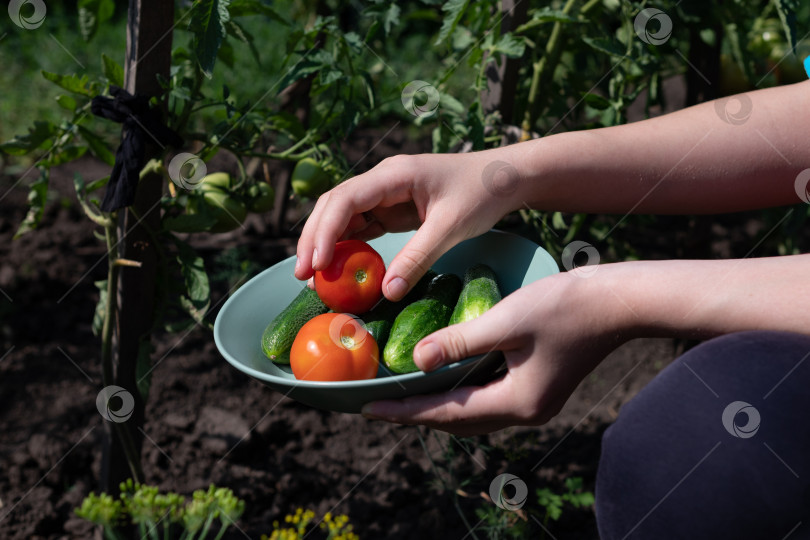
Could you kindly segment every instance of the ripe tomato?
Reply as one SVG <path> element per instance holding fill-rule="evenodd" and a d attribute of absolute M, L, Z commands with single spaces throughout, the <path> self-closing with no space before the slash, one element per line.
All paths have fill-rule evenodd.
<path fill-rule="evenodd" d="M 382 283 L 385 272 L 385 266 L 382 257 L 366 243 L 358 240 L 346 240 L 336 244 L 332 261 L 326 269 L 314 273 L 315 289 L 323 303 L 335 312 L 362 314 L 371 309 L 382 297 Z"/>
<path fill-rule="evenodd" d="M 295 377 L 300 380 L 321 381 L 345 381 L 375 378 L 378 370 L 379 353 L 378 344 L 357 318 L 343 313 L 327 313 L 316 316 L 306 323 L 299 331 L 293 343 L 290 353 L 290 366 Z"/>

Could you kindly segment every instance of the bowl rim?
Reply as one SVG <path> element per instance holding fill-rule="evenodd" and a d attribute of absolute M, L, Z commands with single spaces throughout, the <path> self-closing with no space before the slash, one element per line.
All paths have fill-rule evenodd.
<path fill-rule="evenodd" d="M 502 354 L 499 350 L 491 351 L 487 353 L 473 356 L 448 364 L 429 372 L 418 371 L 404 374 L 398 374 L 359 380 L 343 381 L 311 381 L 286 378 L 256 369 L 232 357 L 220 338 L 222 326 L 220 322 L 220 318 L 231 302 L 237 302 L 240 294 L 247 294 L 247 288 L 243 285 L 227 299 L 218 313 L 214 323 L 214 336 L 215 344 L 221 356 L 236 369 L 248 375 L 271 385 L 283 386 L 292 390 L 297 388 L 312 389 L 349 389 L 358 388 L 381 387 L 392 385 L 402 386 L 414 380 L 437 377 L 444 373 L 458 369 L 480 361 L 489 355 L 497 353 Z M 523 236 L 505 231 L 491 229 L 481 235 L 488 234 L 508 235 L 523 239 L 533 244 L 544 253 L 553 262 L 551 255 L 539 245 Z M 249 281 L 258 279 L 265 273 L 269 272 L 279 265 L 295 259 L 297 255 L 292 255 L 261 271 Z M 559 268 L 554 260 L 555 273 L 559 273 Z M 380 365 L 384 365 L 380 359 Z"/>

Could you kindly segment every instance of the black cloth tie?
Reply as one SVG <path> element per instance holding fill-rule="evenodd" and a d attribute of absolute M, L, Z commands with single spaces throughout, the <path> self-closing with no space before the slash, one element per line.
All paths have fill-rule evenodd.
<path fill-rule="evenodd" d="M 145 144 L 148 137 L 162 146 L 182 147 L 183 139 L 175 132 L 163 123 L 159 110 L 149 107 L 149 97 L 138 94 L 132 95 L 122 88 L 111 85 L 109 90 L 112 97 L 97 96 L 92 99 L 91 111 L 95 115 L 123 124 L 123 139 L 116 151 L 114 164 L 100 210 L 111 212 L 131 205 L 134 201 L 140 172 L 145 163 Z"/>

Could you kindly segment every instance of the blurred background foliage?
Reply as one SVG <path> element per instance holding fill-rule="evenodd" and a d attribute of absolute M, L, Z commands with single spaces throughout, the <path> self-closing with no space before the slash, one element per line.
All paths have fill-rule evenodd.
<path fill-rule="evenodd" d="M 220 1 L 238 25 L 220 45 L 210 77 L 200 77 L 195 54 L 195 27 L 183 18 L 200 4 L 218 4 L 211 1 L 177 3 L 173 78 L 168 89 L 175 126 L 185 121 L 183 135 L 202 144 L 196 148 L 206 160 L 224 148 L 244 157 L 265 153 L 269 146 L 305 149 L 326 168 L 334 184 L 356 173 L 339 146 L 359 128 L 385 131 L 394 125 L 415 140 L 431 139 L 434 152 L 478 150 L 563 131 L 614 125 L 726 95 L 805 79 L 801 61 L 809 53 L 810 5 L 784 0 L 706 2 L 697 0 L 649 2 L 613 0 L 559 0 L 519 3 L 523 7 L 505 16 L 499 3 L 470 0 L 428 0 L 397 3 L 288 0 L 273 2 Z M 40 72 L 88 74 L 91 79 L 104 72 L 101 51 L 120 63 L 126 46 L 126 10 L 119 4 L 87 42 L 76 27 L 79 2 L 48 3 L 48 15 L 38 31 L 8 31 L 0 44 L 8 53 L 0 78 L 5 95 L 0 104 L 0 141 L 22 134 L 36 121 L 64 123 L 66 111 L 56 100 L 63 95 Z M 596 244 L 604 261 L 662 256 L 660 237 L 670 235 L 674 218 L 573 215 L 522 210 L 523 231 L 557 255 L 573 238 Z M 806 248 L 801 232 L 808 208 L 801 204 L 786 219 L 784 209 L 740 215 L 729 227 L 757 219 L 761 243 L 756 254 L 796 253 Z M 425 80 L 439 91 L 441 98 L 436 114 L 415 118 L 402 107 L 401 89 L 412 80 Z M 658 8 L 672 20 L 672 34 L 663 44 L 645 44 L 632 25 L 637 14 L 644 8 Z M 517 66 L 516 81 L 495 104 L 486 102 L 490 71 L 508 60 Z M 91 118 L 82 120 L 114 150 L 121 133 L 117 125 Z M 42 146 L 23 156 L 2 156 L 6 174 L 18 174 L 41 157 Z M 685 217 L 676 225 L 688 234 L 701 234 L 727 222 Z M 686 255 L 746 255 L 730 250 L 691 249 L 687 240 Z M 192 102 L 194 115 L 183 107 Z"/>

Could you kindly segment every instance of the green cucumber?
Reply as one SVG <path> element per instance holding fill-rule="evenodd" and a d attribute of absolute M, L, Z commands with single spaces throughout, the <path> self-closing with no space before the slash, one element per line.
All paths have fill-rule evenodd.
<path fill-rule="evenodd" d="M 502 297 L 497 282 L 495 273 L 488 265 L 479 264 L 469 268 L 465 273 L 464 286 L 450 318 L 449 325 L 457 324 L 475 319 L 495 305 Z"/>
<path fill-rule="evenodd" d="M 422 297 L 426 293 L 428 285 L 437 275 L 433 270 L 429 270 L 417 283 L 401 301 L 392 302 L 384 298 L 371 310 L 361 317 L 365 327 L 378 344 L 378 348 L 382 351 L 386 344 L 394 321 L 397 315 L 408 305 Z"/>
<path fill-rule="evenodd" d="M 391 329 L 390 335 L 383 352 L 383 359 L 387 367 L 395 373 L 407 373 L 419 370 L 413 361 L 413 353 L 415 345 L 426 336 L 446 326 L 459 295 L 462 284 L 460 278 L 452 274 L 440 274 L 429 283 L 427 292 L 423 298 L 405 307 L 395 320 Z"/>
<path fill-rule="evenodd" d="M 304 324 L 319 314 L 326 313 L 328 309 L 319 298 L 315 291 L 305 286 L 295 298 L 264 330 L 261 340 L 262 351 L 268 358 L 278 363 L 289 363 L 289 351 L 298 332 Z"/>

